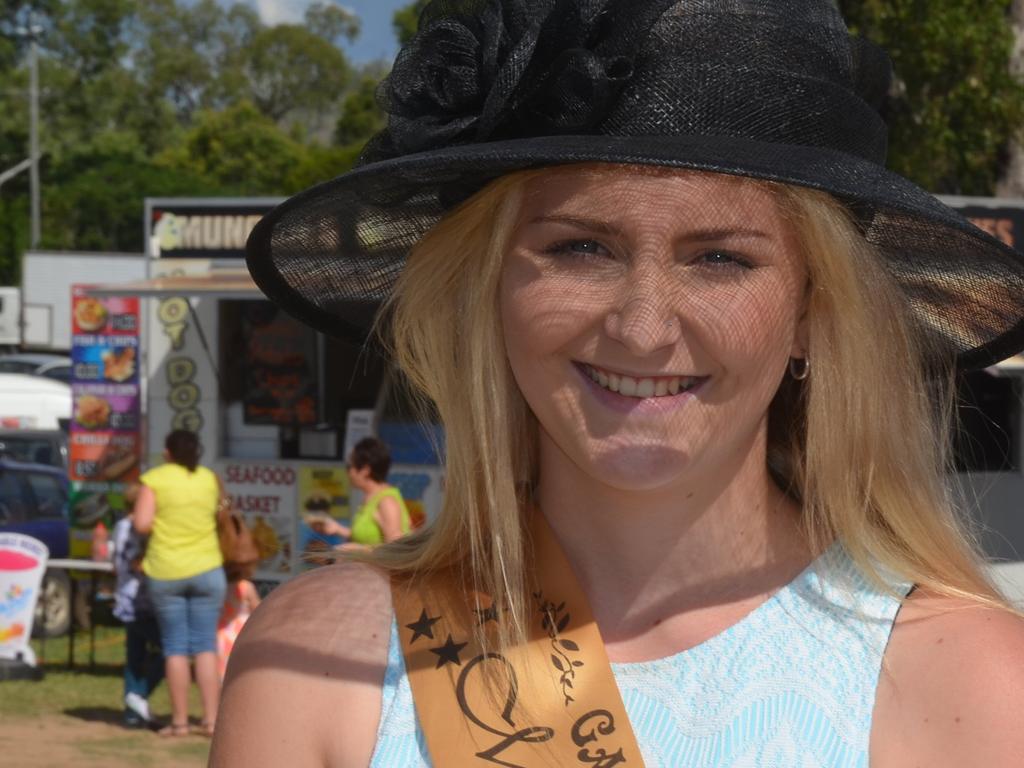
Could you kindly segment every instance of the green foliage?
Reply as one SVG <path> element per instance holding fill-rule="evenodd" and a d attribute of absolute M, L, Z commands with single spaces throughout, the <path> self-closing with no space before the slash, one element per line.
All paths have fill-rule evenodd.
<path fill-rule="evenodd" d="M 395 34 L 399 41 L 403 45 L 410 41 L 416 32 L 420 15 L 427 4 L 429 0 L 416 0 L 412 3 L 395 11 L 392 18 L 392 24 Z"/>
<path fill-rule="evenodd" d="M 385 126 L 386 118 L 376 101 L 375 94 L 378 83 L 376 79 L 364 76 L 343 101 L 341 116 L 336 124 L 335 137 L 336 144 L 347 145 L 362 141 L 378 132 Z"/>
<path fill-rule="evenodd" d="M 221 111 L 204 111 L 198 115 L 194 126 L 188 131 L 179 145 L 160 155 L 157 161 L 162 165 L 208 181 L 224 193 L 234 195 L 274 195 L 292 191 L 288 179 L 294 168 L 304 161 L 306 148 L 291 137 L 250 102 L 242 102 Z"/>
<path fill-rule="evenodd" d="M 357 38 L 361 27 L 359 18 L 352 11 L 332 3 L 317 2 L 310 5 L 305 12 L 305 27 L 311 32 L 332 43 L 343 41 L 352 42 Z"/>
<path fill-rule="evenodd" d="M 263 114 L 276 121 L 297 110 L 317 111 L 331 104 L 344 90 L 350 78 L 350 68 L 344 54 L 330 42 L 302 27 L 295 25 L 280 25 L 260 31 L 242 53 L 245 59 L 242 70 L 250 86 L 250 97 Z"/>
<path fill-rule="evenodd" d="M 841 0 L 840 6 L 852 29 L 886 48 L 893 60 L 897 81 L 890 102 L 890 166 L 935 193 L 991 195 L 1001 170 L 1002 155 L 1009 141 L 1018 135 L 1024 118 L 1024 86 L 1011 73 L 1009 65 L 1015 40 L 1008 19 L 1009 0 L 987 0 L 981 3 L 958 0 Z"/>

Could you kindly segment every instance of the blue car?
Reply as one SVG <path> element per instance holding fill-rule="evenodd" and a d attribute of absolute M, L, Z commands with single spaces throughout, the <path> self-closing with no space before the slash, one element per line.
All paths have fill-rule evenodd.
<path fill-rule="evenodd" d="M 0 531 L 26 534 L 41 541 L 49 548 L 50 558 L 66 558 L 69 552 L 70 536 L 68 503 L 69 497 L 69 482 L 64 472 L 51 466 L 19 462 L 0 457 Z M 71 626 L 71 589 L 66 571 L 53 569 L 45 574 L 34 623 L 34 634 L 50 637 L 65 634 Z"/>

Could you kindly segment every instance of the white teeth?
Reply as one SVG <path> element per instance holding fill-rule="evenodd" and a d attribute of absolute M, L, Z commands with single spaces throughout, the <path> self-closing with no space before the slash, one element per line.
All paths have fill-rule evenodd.
<path fill-rule="evenodd" d="M 614 373 L 607 373 L 588 365 L 584 367 L 588 376 L 602 387 L 626 396 L 642 399 L 672 395 L 676 395 L 680 392 L 688 390 L 695 386 L 698 380 L 693 377 L 651 378 L 643 378 L 639 379 Z"/>

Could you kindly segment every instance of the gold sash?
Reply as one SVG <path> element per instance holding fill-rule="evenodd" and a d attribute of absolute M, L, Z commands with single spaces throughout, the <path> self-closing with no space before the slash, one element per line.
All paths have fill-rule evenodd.
<path fill-rule="evenodd" d="M 393 580 L 392 595 L 405 662 L 418 716 L 435 768 L 465 768 L 471 766 L 503 766 L 507 768 L 644 766 L 594 618 L 577 579 L 542 514 L 533 515 L 534 568 L 528 643 L 502 653 L 483 652 L 472 633 L 474 623 L 484 627 L 498 620 L 498 611 L 490 597 L 467 594 L 451 575 L 439 575 L 424 583 Z"/>

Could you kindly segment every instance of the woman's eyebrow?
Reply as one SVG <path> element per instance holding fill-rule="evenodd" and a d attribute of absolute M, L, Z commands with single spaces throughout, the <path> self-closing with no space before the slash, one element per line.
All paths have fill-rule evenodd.
<path fill-rule="evenodd" d="M 684 233 L 679 239 L 695 242 L 707 242 L 739 237 L 771 239 L 771 235 L 763 230 L 740 225 L 703 228 Z M 541 215 L 530 220 L 528 224 L 542 224 L 549 223 L 562 224 L 616 236 L 622 236 L 622 230 L 612 223 L 602 220 L 566 215 Z"/>
<path fill-rule="evenodd" d="M 762 230 L 754 228 L 741 226 L 727 226 L 715 228 L 702 229 L 687 233 L 681 238 L 689 241 L 700 242 L 712 241 L 738 237 L 771 239 L 772 235 Z"/>
<path fill-rule="evenodd" d="M 622 230 L 607 221 L 564 215 L 541 215 L 530 220 L 528 224 L 542 224 L 549 223 L 562 224 L 615 236 L 622 236 Z"/>

